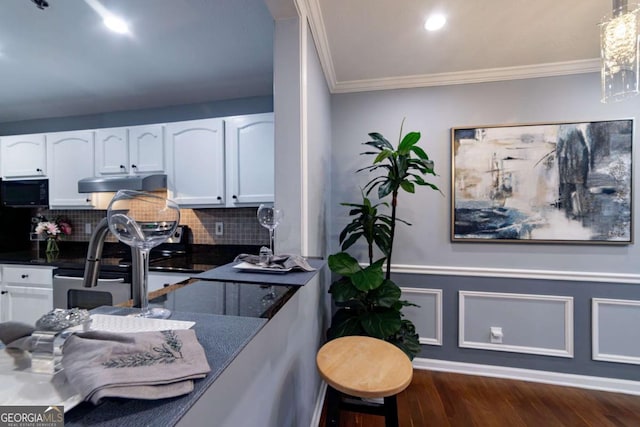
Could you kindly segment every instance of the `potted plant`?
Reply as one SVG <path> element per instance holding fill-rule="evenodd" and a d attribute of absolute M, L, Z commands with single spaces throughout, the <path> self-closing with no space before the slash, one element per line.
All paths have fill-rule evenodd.
<path fill-rule="evenodd" d="M 412 359 L 421 349 L 413 323 L 403 317 L 402 308 L 413 304 L 400 299 L 402 290 L 391 280 L 391 264 L 396 224 L 401 222 L 407 225 L 412 225 L 397 218 L 398 197 L 401 191 L 414 194 L 416 185 L 425 186 L 440 191 L 437 186 L 424 180 L 425 175 L 435 175 L 433 163 L 422 148 L 417 145 L 421 135 L 417 132 L 411 132 L 402 137 L 402 124 L 397 149 L 380 133 L 369 133 L 371 140 L 364 144 L 374 149 L 361 154 L 375 156 L 373 164 L 356 171 L 383 172 L 371 179 L 365 186 L 362 193 L 362 203 L 345 203 L 341 204 L 351 208 L 349 215 L 355 218 L 340 232 L 341 252 L 328 256 L 329 269 L 342 277 L 332 283 L 329 291 L 338 310 L 333 315 L 331 326 L 328 331 L 328 339 L 351 335 L 366 335 L 386 340 L 400 348 Z M 369 265 L 361 267 L 359 261 L 344 251 L 363 238 L 367 244 Z M 368 197 L 375 189 L 380 203 L 373 204 Z M 374 262 L 374 246 L 378 248 L 383 256 Z M 381 209 L 391 209 L 390 215 L 380 212 Z M 392 203 L 382 201 L 390 197 Z M 386 261 L 386 271 L 382 270 Z"/>

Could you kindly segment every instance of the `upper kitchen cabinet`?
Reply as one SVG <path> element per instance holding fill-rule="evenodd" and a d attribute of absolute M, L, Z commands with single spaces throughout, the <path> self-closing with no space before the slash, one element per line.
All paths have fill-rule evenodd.
<path fill-rule="evenodd" d="M 145 173 L 161 173 L 165 171 L 165 142 L 162 124 L 149 125 L 137 126 L 128 128 L 130 170 L 132 174 Z"/>
<path fill-rule="evenodd" d="M 169 197 L 182 207 L 209 207 L 224 206 L 225 200 L 224 127 L 222 119 L 205 119 L 181 122 L 170 123 L 165 126 L 165 130 L 167 141 L 167 150 L 166 154 Z"/>
<path fill-rule="evenodd" d="M 46 157 L 45 138 L 44 134 L 34 134 L 32 135 L 24 135 L 8 136 L 0 138 L 0 166 L 3 179 L 24 178 L 34 177 L 34 178 L 46 176 Z"/>
<path fill-rule="evenodd" d="M 97 129 L 95 132 L 95 170 L 98 175 L 117 175 L 128 174 L 131 168 L 130 156 L 130 152 L 127 128 L 108 128 L 106 129 Z"/>
<path fill-rule="evenodd" d="M 49 203 L 51 209 L 85 209 L 94 207 L 89 194 L 78 193 L 78 180 L 94 175 L 94 131 L 75 131 L 70 132 L 51 133 L 46 135 L 47 157 L 47 169 L 49 177 Z"/>
<path fill-rule="evenodd" d="M 227 173 L 227 206 L 245 206 L 274 201 L 274 113 L 266 113 L 226 118 L 225 123 L 225 138 Z"/>
<path fill-rule="evenodd" d="M 163 173 L 165 168 L 164 151 L 164 136 L 161 124 L 117 128 L 97 129 L 95 135 L 95 145 L 96 149 L 95 166 L 97 175 L 120 175 L 152 173 Z"/>

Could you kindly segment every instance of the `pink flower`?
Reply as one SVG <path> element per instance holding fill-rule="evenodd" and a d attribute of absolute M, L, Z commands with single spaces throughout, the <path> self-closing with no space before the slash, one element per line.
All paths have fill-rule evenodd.
<path fill-rule="evenodd" d="M 61 232 L 66 235 L 70 235 L 72 232 L 72 230 L 71 225 L 65 222 L 60 222 L 58 225 Z"/>

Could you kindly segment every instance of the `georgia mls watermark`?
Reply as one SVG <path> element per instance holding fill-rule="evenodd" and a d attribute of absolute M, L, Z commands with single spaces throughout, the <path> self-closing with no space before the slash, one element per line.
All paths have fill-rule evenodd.
<path fill-rule="evenodd" d="M 54 406 L 38 405 L 30 405 L 28 406 L 0 406 L 0 427 L 64 427 L 64 407 L 61 405 Z"/>

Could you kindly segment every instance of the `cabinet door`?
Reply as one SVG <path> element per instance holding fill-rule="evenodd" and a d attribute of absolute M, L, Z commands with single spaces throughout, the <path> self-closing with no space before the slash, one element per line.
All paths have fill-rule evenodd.
<path fill-rule="evenodd" d="M 47 134 L 47 161 L 49 176 L 49 203 L 51 209 L 68 208 L 92 208 L 93 204 L 88 194 L 78 193 L 78 181 L 83 178 L 94 176 L 94 131 L 75 131 Z"/>
<path fill-rule="evenodd" d="M 165 148 L 163 130 L 163 125 L 146 125 L 142 126 L 129 127 L 130 156 L 131 164 L 130 163 L 131 173 L 144 173 L 157 172 L 161 173 L 165 171 Z"/>
<path fill-rule="evenodd" d="M 227 206 L 250 205 L 274 201 L 274 117 L 272 113 L 227 118 L 225 122 L 225 129 L 227 156 L 228 177 L 227 196 Z"/>
<path fill-rule="evenodd" d="M 5 300 L 5 306 L 6 312 L 5 317 L 7 321 L 14 321 L 21 322 L 33 325 L 40 317 L 53 309 L 53 292 L 51 288 L 28 287 L 20 285 L 13 285 L 9 283 L 5 287 L 6 294 L 2 295 Z"/>
<path fill-rule="evenodd" d="M 6 179 L 24 177 L 42 177 L 46 175 L 46 162 L 45 139 L 44 134 L 35 134 L 33 135 L 22 135 L 2 137 L 0 141 L 0 153 L 2 177 Z"/>
<path fill-rule="evenodd" d="M 121 175 L 128 174 L 131 165 L 130 158 L 130 150 L 128 138 L 128 132 L 126 128 L 112 128 L 108 129 L 97 129 L 95 135 L 95 169 L 97 174 L 102 175 Z"/>
<path fill-rule="evenodd" d="M 182 207 L 211 207 L 224 205 L 224 175 L 225 177 L 223 119 L 205 119 L 167 124 L 165 129 L 167 137 L 167 168 L 169 197 L 175 201 Z"/>

